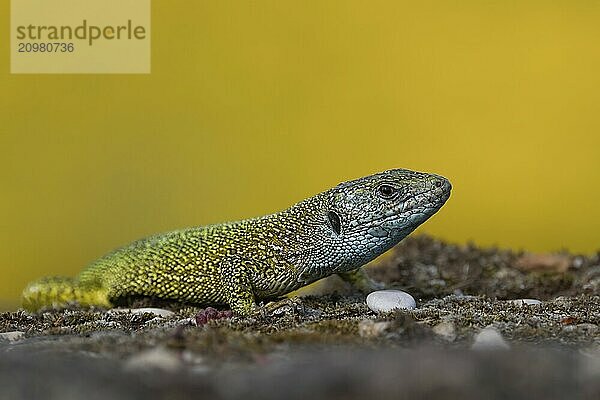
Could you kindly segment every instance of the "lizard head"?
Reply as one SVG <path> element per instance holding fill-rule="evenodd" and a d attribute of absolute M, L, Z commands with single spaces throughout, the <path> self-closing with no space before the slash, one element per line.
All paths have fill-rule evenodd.
<path fill-rule="evenodd" d="M 401 169 L 394 169 L 343 183 L 324 193 L 326 198 L 324 224 L 326 235 L 325 241 L 334 249 L 341 249 L 340 253 L 351 255 L 341 264 L 339 268 L 356 268 L 355 263 L 361 265 L 373 259 L 396 244 L 439 210 L 450 196 L 451 184 L 446 178 L 438 175 Z"/>

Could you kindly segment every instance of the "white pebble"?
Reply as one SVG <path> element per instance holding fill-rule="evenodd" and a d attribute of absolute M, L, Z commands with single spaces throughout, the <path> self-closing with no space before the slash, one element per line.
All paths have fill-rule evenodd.
<path fill-rule="evenodd" d="M 181 367 L 182 363 L 178 356 L 173 352 L 167 350 L 161 347 L 157 347 L 143 351 L 132 356 L 125 361 L 124 368 L 127 370 L 143 370 L 154 369 L 168 372 L 177 370 Z"/>
<path fill-rule="evenodd" d="M 577 331 L 582 335 L 586 335 L 593 336 L 597 333 L 599 329 L 598 325 L 589 323 L 581 323 L 583 324 L 578 324 L 575 326 Z"/>
<path fill-rule="evenodd" d="M 6 341 L 8 342 L 12 342 L 17 341 L 23 338 L 24 338 L 25 333 L 20 331 L 12 331 L 10 332 L 0 333 L 0 342 Z"/>
<path fill-rule="evenodd" d="M 489 326 L 480 331 L 475 337 L 474 342 L 471 347 L 472 349 L 477 350 L 506 350 L 510 348 L 509 344 L 505 341 L 501 334 L 494 328 Z"/>
<path fill-rule="evenodd" d="M 151 313 L 161 317 L 166 318 L 171 316 L 175 314 L 175 313 L 169 310 L 157 308 L 137 308 L 133 309 L 114 309 L 110 311 L 113 312 L 120 312 L 136 314 Z"/>
<path fill-rule="evenodd" d="M 445 321 L 439 323 L 433 327 L 433 332 L 445 340 L 451 342 L 456 339 L 456 332 L 454 324 L 450 322 Z"/>
<path fill-rule="evenodd" d="M 377 312 L 388 312 L 397 309 L 412 309 L 416 308 L 416 303 L 414 298 L 409 294 L 405 292 L 397 290 L 379 290 L 381 291 L 376 291 L 369 294 L 366 299 L 366 303 L 371 310 Z"/>
<path fill-rule="evenodd" d="M 538 305 L 542 303 L 540 300 L 534 299 L 518 299 L 514 300 L 510 300 L 510 303 L 518 305 Z"/>
<path fill-rule="evenodd" d="M 364 320 L 359 323 L 359 335 L 362 337 L 369 338 L 378 337 L 384 334 L 390 327 L 391 323 L 387 321 L 383 321 L 377 322 L 370 320 Z"/>

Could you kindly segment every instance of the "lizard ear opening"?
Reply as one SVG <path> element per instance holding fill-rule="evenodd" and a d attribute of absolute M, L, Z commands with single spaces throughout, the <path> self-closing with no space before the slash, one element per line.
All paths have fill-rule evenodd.
<path fill-rule="evenodd" d="M 329 211 L 327 215 L 329 221 L 333 230 L 337 235 L 341 235 L 341 221 L 339 216 L 336 212 L 332 211 Z"/>

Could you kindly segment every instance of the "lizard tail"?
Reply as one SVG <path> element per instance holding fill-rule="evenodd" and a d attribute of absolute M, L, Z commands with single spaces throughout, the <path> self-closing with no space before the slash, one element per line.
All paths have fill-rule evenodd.
<path fill-rule="evenodd" d="M 22 294 L 22 302 L 23 308 L 30 312 L 34 312 L 46 307 L 57 308 L 63 308 L 73 303 L 76 303 L 81 306 L 91 306 L 110 307 L 111 305 L 108 299 L 106 290 L 98 286 L 93 286 L 88 284 L 84 285 L 74 278 L 58 277 L 52 277 L 34 281 L 25 288 Z"/>

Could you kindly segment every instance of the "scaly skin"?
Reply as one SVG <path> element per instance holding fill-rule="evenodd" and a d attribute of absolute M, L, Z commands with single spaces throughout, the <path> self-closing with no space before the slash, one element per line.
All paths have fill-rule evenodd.
<path fill-rule="evenodd" d="M 236 314 L 249 315 L 255 308 L 256 300 L 278 297 L 332 274 L 338 274 L 344 279 L 364 289 L 372 284 L 359 268 L 395 245 L 436 212 L 449 197 L 451 188 L 449 181 L 441 176 L 400 169 L 395 169 L 347 182 L 300 202 L 281 212 L 254 219 L 175 231 L 143 239 L 115 251 L 92 263 L 76 278 L 46 278 L 31 284 L 23 291 L 23 304 L 26 309 L 34 311 L 47 306 L 61 307 L 72 301 L 84 306 L 95 305 L 109 308 L 117 298 L 132 296 L 148 296 L 200 304 L 228 304 Z"/>

